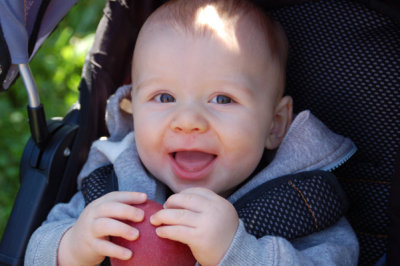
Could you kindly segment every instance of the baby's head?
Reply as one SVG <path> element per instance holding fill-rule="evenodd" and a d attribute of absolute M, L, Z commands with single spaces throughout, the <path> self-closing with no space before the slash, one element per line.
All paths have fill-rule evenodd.
<path fill-rule="evenodd" d="M 132 108 L 136 142 L 140 158 L 148 170 L 158 179 L 170 187 L 172 191 L 177 192 L 189 187 L 199 186 L 208 188 L 221 195 L 227 195 L 251 175 L 260 161 L 265 148 L 271 150 L 276 149 L 285 135 L 292 118 L 292 99 L 283 95 L 285 83 L 285 67 L 287 52 L 287 44 L 284 34 L 278 25 L 267 18 L 263 12 L 247 1 L 222 0 L 209 1 L 201 0 L 179 1 L 168 2 L 153 13 L 146 22 L 141 30 L 134 51 L 132 78 Z"/>
<path fill-rule="evenodd" d="M 256 6 L 251 1 L 241 0 L 194 0 L 190 1 L 178 0 L 171 0 L 155 11 L 147 20 L 140 33 L 135 54 L 137 56 L 141 51 L 142 45 L 147 46 L 147 42 L 151 42 L 156 40 L 154 33 L 158 30 L 163 31 L 168 29 L 176 34 L 181 34 L 187 38 L 191 38 L 195 41 L 201 38 L 212 39 L 218 43 L 233 54 L 245 54 L 251 56 L 247 59 L 251 61 L 253 56 L 258 59 L 263 59 L 262 68 L 257 70 L 266 75 L 268 69 L 274 71 L 274 80 L 268 80 L 268 83 L 275 82 L 273 88 L 277 94 L 281 97 L 285 86 L 285 73 L 287 54 L 287 39 L 281 27 L 275 22 L 266 16 L 265 12 Z M 132 73 L 135 74 L 137 69 Z"/>

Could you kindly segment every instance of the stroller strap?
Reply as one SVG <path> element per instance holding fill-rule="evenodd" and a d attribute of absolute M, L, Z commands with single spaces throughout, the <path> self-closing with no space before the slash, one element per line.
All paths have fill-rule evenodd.
<path fill-rule="evenodd" d="M 244 223 L 247 232 L 258 238 L 268 235 L 279 236 L 291 240 L 320 231 L 335 224 L 344 214 L 347 209 L 347 201 L 343 191 L 340 187 L 338 182 L 333 174 L 323 171 L 312 171 L 288 175 L 267 182 L 251 191 L 246 194 L 234 204 L 240 218 Z M 94 200 L 110 192 L 118 190 L 118 181 L 112 163 L 95 170 L 82 180 L 82 191 L 85 201 L 86 206 Z"/>
<path fill-rule="evenodd" d="M 88 177 L 84 178 L 82 182 L 82 186 L 81 190 L 83 194 L 85 202 L 85 206 L 86 206 L 93 201 L 98 198 L 110 192 L 118 190 L 118 181 L 112 164 L 111 164 L 98 168 L 91 173 Z"/>

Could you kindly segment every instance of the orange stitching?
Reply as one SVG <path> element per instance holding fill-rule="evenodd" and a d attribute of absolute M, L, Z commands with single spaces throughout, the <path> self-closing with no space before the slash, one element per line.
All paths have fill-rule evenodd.
<path fill-rule="evenodd" d="M 365 232 L 360 231 L 356 230 L 354 231 L 359 234 L 364 235 L 371 237 L 380 238 L 386 238 L 384 239 L 388 238 L 388 235 L 386 234 L 376 234 Z"/>
<path fill-rule="evenodd" d="M 315 228 L 318 229 L 318 226 L 316 218 L 311 208 L 302 192 L 301 193 L 300 189 L 295 186 L 291 180 L 289 180 L 289 184 L 300 194 L 308 209 L 314 219 L 315 224 Z"/>

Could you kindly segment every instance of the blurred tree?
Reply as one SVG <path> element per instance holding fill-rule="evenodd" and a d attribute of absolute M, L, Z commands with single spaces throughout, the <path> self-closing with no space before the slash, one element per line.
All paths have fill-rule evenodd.
<path fill-rule="evenodd" d="M 73 7 L 46 41 L 30 64 L 38 88 L 42 103 L 44 104 L 47 118 L 64 115 L 70 107 L 78 98 L 78 88 L 82 68 L 86 54 L 93 42 L 95 29 L 102 15 L 102 10 L 105 4 L 105 0 L 92 0 L 90 1 L 81 1 Z M 12 208 L 19 186 L 19 162 L 25 145 L 30 136 L 26 107 L 28 102 L 27 96 L 21 80 L 18 80 L 7 92 L 0 94 L 0 185 L 1 189 L 0 198 L 0 238 L 2 235 Z"/>

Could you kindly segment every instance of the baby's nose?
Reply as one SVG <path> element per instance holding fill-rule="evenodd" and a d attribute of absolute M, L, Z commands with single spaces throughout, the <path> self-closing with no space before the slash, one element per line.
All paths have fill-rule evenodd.
<path fill-rule="evenodd" d="M 189 133 L 202 133 L 208 130 L 209 124 L 203 113 L 199 108 L 188 106 L 188 107 L 177 110 L 172 120 L 170 125 L 172 130 L 176 132 Z"/>

